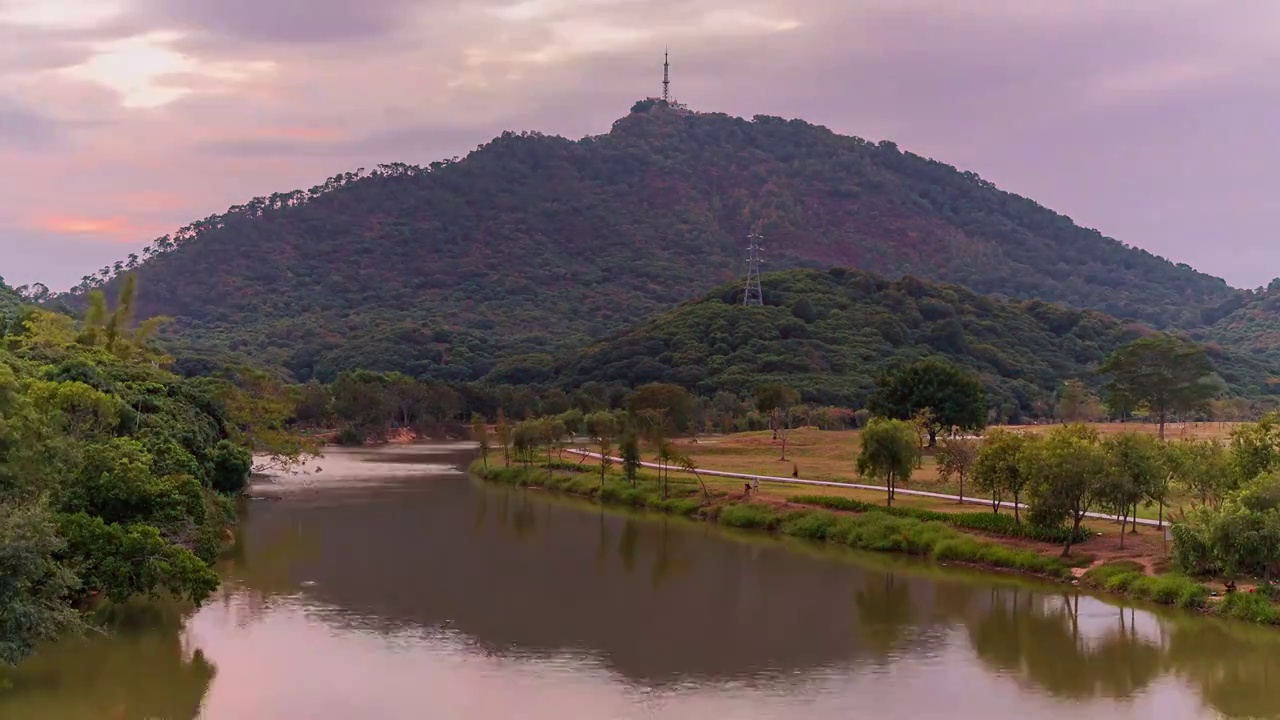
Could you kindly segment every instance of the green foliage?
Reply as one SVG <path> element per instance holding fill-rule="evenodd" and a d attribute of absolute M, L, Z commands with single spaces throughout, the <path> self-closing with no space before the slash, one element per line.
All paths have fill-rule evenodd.
<path fill-rule="evenodd" d="M 1063 554 L 1067 555 L 1086 515 L 1100 500 L 1106 489 L 1107 458 L 1100 445 L 1095 431 L 1084 425 L 1068 425 L 1053 429 L 1042 440 L 1026 445 L 1020 454 L 1021 473 L 1030 479 L 1030 503 L 1040 518 L 1065 517 L 1072 521 L 1072 532 L 1064 544 Z"/>
<path fill-rule="evenodd" d="M 694 296 L 711 279 L 724 282 L 739 275 L 740 239 L 755 220 L 784 250 L 770 259 L 781 267 L 853 265 L 885 274 L 911 271 L 985 292 L 1071 304 L 1162 327 L 1198 325 L 1202 311 L 1241 296 L 1221 281 L 1077 226 L 1070 219 L 943 163 L 796 120 L 763 117 L 747 120 L 716 113 L 664 112 L 656 107 L 621 118 L 608 133 L 575 141 L 533 133 L 504 133 L 463 159 L 420 167 L 398 164 L 338 175 L 312 187 L 258 197 L 154 240 L 135 272 L 142 282 L 136 303 L 140 318 L 163 313 L 177 318 L 176 355 L 199 352 L 246 353 L 291 371 L 297 380 L 332 379 L 347 369 L 398 371 L 419 379 L 474 380 L 496 371 L 513 384 L 543 381 L 554 374 L 536 355 L 603 336 Z M 960 347 L 951 318 L 926 305 L 921 313 L 940 341 Z M 108 267 L 102 278 L 88 277 L 66 299 L 76 304 L 112 274 Z M 768 186 L 770 199 L 760 207 L 760 188 Z M 818 303 L 815 325 L 826 321 Z"/>
<path fill-rule="evenodd" d="M 882 482 L 886 485 L 888 504 L 892 504 L 897 484 L 909 481 L 919 455 L 919 445 L 913 428 L 908 422 L 877 417 L 872 419 L 861 434 L 859 455 L 856 461 L 856 469 L 860 476 Z"/>
<path fill-rule="evenodd" d="M 1196 608 L 1203 607 L 1209 595 L 1209 589 L 1187 577 L 1175 574 L 1148 576 L 1140 564 L 1129 561 L 1115 561 L 1096 566 L 1085 573 L 1081 580 L 1085 586 L 1156 603 L 1184 608 Z"/>
<path fill-rule="evenodd" d="M 1208 326 L 1201 332 L 1209 341 L 1244 352 L 1250 352 L 1265 356 L 1274 361 L 1280 361 L 1280 288 L 1273 283 L 1269 288 L 1244 292 L 1205 312 L 1202 321 Z"/>
<path fill-rule="evenodd" d="M 645 482 L 635 486 L 618 482 L 606 482 L 602 488 L 593 483 L 575 482 L 567 476 L 552 476 L 526 468 L 492 468 L 486 472 L 478 461 L 470 469 L 491 481 L 515 485 L 546 487 L 598 499 L 602 502 L 683 515 L 700 515 L 727 527 L 779 532 L 793 537 L 831 542 L 862 550 L 905 553 L 946 561 L 954 561 L 1015 570 L 1058 578 L 1069 577 L 1069 569 L 1059 559 L 1044 557 L 1030 550 L 1017 550 L 958 533 L 946 524 L 878 511 L 855 515 L 837 516 L 832 513 L 810 510 L 788 511 L 770 505 L 746 502 L 735 502 L 711 508 L 693 496 L 663 498 L 660 482 Z"/>
<path fill-rule="evenodd" d="M 1248 482 L 1262 474 L 1275 470 L 1280 470 L 1280 415 L 1272 413 L 1263 417 L 1259 422 L 1238 426 L 1232 429 L 1230 440 L 1231 468 L 1235 487 Z"/>
<path fill-rule="evenodd" d="M 965 482 L 970 476 L 975 466 L 980 448 L 980 442 L 974 438 L 958 437 L 943 438 L 942 444 L 936 454 L 936 462 L 940 476 L 945 482 L 954 478 L 958 480 L 959 486 L 959 495 L 963 502 Z"/>
<path fill-rule="evenodd" d="M 1225 498 L 1221 505 L 1201 507 L 1187 514 L 1184 520 L 1173 527 L 1174 543 L 1173 554 L 1176 565 L 1187 573 L 1203 575 L 1223 573 L 1229 577 L 1246 576 L 1260 577 L 1267 581 L 1280 576 L 1280 474 L 1261 476 Z"/>
<path fill-rule="evenodd" d="M 65 541 L 58 534 L 47 513 L 37 505 L 0 502 L 0 664 L 13 664 L 24 658 L 37 643 L 49 640 L 76 626 L 75 614 L 63 599 L 74 590 L 75 576 L 55 558 L 65 549 Z"/>
<path fill-rule="evenodd" d="M 1077 377 L 1096 390 L 1101 379 L 1093 372 L 1113 351 L 1140 336 L 1135 327 L 1096 313 L 1070 310 L 1041 302 L 1018 302 L 989 298 L 960 287 L 932 285 L 908 278 L 892 281 L 863 272 L 841 269 L 824 272 L 808 270 L 766 274 L 763 278 L 766 296 L 780 303 L 807 298 L 821 316 L 799 337 L 786 329 L 795 319 L 782 304 L 747 309 L 734 300 L 740 284 L 726 285 L 603 342 L 565 355 L 559 383 L 565 389 L 589 385 L 632 387 L 649 382 L 675 383 L 708 398 L 723 392 L 747 398 L 758 385 L 778 383 L 798 390 L 804 403 L 858 408 L 867 404 L 877 377 L 892 368 L 909 365 L 927 355 L 941 357 L 980 376 L 996 421 L 1007 422 L 1051 415 L 1054 399 L 1064 381 Z M 1265 363 L 1220 352 L 1212 357 L 1216 372 L 1237 392 L 1261 395 L 1274 371 Z M 959 325 L 967 341 L 961 350 L 943 341 L 921 309 L 922 304 L 947 305 L 950 323 Z"/>
<path fill-rule="evenodd" d="M 1161 333 L 1138 339 L 1113 353 L 1098 371 L 1111 377 L 1104 389 L 1111 405 L 1147 404 L 1159 424 L 1160 439 L 1164 439 L 1164 426 L 1169 414 L 1185 414 L 1203 410 L 1224 388 L 1223 379 L 1214 375 L 1214 367 L 1205 350 L 1200 346 L 1168 334 Z"/>
<path fill-rule="evenodd" d="M 1237 486 L 1237 475 L 1233 473 L 1232 458 L 1220 441 L 1211 439 L 1201 440 L 1191 439 L 1176 443 L 1170 443 L 1165 446 L 1165 463 L 1177 487 L 1192 496 L 1203 506 L 1217 507 L 1225 496 Z"/>
<path fill-rule="evenodd" d="M 967 432 L 980 430 L 986 425 L 987 401 L 982 383 L 975 373 L 966 371 L 948 361 L 936 358 L 928 358 L 883 374 L 877 381 L 875 392 L 870 397 L 868 409 L 875 415 L 902 420 L 909 420 L 923 416 L 929 418 L 924 427 L 928 434 L 930 448 L 935 445 L 938 433 L 945 429 L 956 429 Z"/>
<path fill-rule="evenodd" d="M 835 510 L 854 512 L 878 512 L 925 521 L 946 523 L 963 529 L 1010 537 L 1057 544 L 1065 543 L 1070 534 L 1070 529 L 1059 527 L 1041 527 L 1018 523 L 1011 516 L 991 513 L 948 513 L 917 508 L 888 507 L 837 496 L 794 496 L 788 498 L 788 502 L 805 505 L 813 505 Z M 1088 533 L 1081 531 L 1074 541 L 1081 542 L 1088 539 Z"/>
<path fill-rule="evenodd" d="M 1280 607 L 1264 595 L 1253 593 L 1234 592 L 1226 596 L 1217 608 L 1217 614 L 1230 619 L 1263 624 L 1280 625 Z"/>
<path fill-rule="evenodd" d="M 718 517 L 718 523 L 729 527 L 768 530 L 776 529 L 782 521 L 782 517 L 771 506 L 745 503 L 729 505 L 721 510 Z"/>
<path fill-rule="evenodd" d="M 213 456 L 213 471 L 211 486 L 217 492 L 233 494 L 241 492 L 247 484 L 253 464 L 252 454 L 244 448 L 225 440 L 215 446 Z"/>
<path fill-rule="evenodd" d="M 638 388 L 627 397 L 626 404 L 627 410 L 633 417 L 642 418 L 651 428 L 659 430 L 664 434 L 673 432 L 679 434 L 687 432 L 692 418 L 693 402 L 688 392 L 678 385 L 667 383 L 649 383 Z"/>
<path fill-rule="evenodd" d="M 146 343 L 146 330 L 128 324 L 133 288 L 130 284 L 115 311 L 96 301 L 90 318 L 82 325 L 42 311 L 27 311 L 20 326 L 9 328 L 0 351 L 0 574 L 0 663 L 19 660 L 35 643 L 78 624 L 72 608 L 98 596 L 123 601 L 134 595 L 174 594 L 199 602 L 215 590 L 218 580 L 212 566 L 235 511 L 217 492 L 240 490 L 249 471 L 251 454 L 231 439 L 245 437 L 223 380 L 183 379 L 162 369 L 163 358 Z"/>
<path fill-rule="evenodd" d="M 197 602 L 203 601 L 217 588 L 219 580 L 215 571 L 188 549 L 172 544 L 162 537 L 158 528 L 145 524 L 121 525 L 82 513 L 61 516 L 60 531 L 67 541 L 67 552 L 73 559 L 71 566 L 85 589 L 100 591 L 113 601 L 122 602 L 135 595 L 165 592 Z"/>
<path fill-rule="evenodd" d="M 993 509 L 998 513 L 1001 502 L 1007 496 L 1014 502 L 1014 521 L 1020 523 L 1020 504 L 1030 479 L 1025 470 L 1024 451 L 1028 444 L 1035 441 L 1034 436 L 997 429 L 987 434 L 981 444 L 973 469 L 974 483 L 979 490 L 992 496 Z"/>
<path fill-rule="evenodd" d="M 1167 478 L 1163 447 L 1150 435 L 1138 433 L 1121 433 L 1104 439 L 1101 446 L 1106 457 L 1106 476 L 1098 489 L 1097 496 L 1100 507 L 1122 519 L 1121 548 L 1125 544 L 1124 520 L 1136 516 L 1139 504 L 1153 497 L 1164 498 L 1162 486 Z"/>

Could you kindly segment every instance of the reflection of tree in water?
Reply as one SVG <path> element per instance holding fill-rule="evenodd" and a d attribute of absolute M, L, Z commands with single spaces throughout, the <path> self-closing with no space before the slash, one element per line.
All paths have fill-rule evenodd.
<path fill-rule="evenodd" d="M 889 572 L 878 578 L 873 577 L 857 591 L 855 598 L 860 631 L 867 650 L 880 660 L 888 660 L 893 653 L 902 648 L 916 626 L 908 584 L 900 580 L 895 573 Z"/>
<path fill-rule="evenodd" d="M 510 526 L 518 537 L 528 537 L 537 531 L 537 520 L 533 504 L 530 499 L 530 492 L 521 493 L 512 514 Z"/>
<path fill-rule="evenodd" d="M 95 635 L 79 640 L 69 640 L 42 648 L 20 667 L 0 676 L 13 684 L 11 688 L 0 693 L 0 717 L 134 720 L 161 718 L 179 720 L 196 718 L 216 669 L 198 650 L 188 655 L 177 627 L 165 627 L 142 632 L 123 632 L 107 638 Z"/>
<path fill-rule="evenodd" d="M 233 547 L 219 567 L 223 580 L 222 586 L 210 603 L 220 603 L 229 610 L 234 606 L 237 627 L 245 627 L 262 618 L 270 608 L 271 598 L 281 595 L 292 595 L 298 591 L 298 581 L 290 570 L 299 562 L 318 558 L 321 553 L 320 537 L 302 522 L 279 528 L 268 536 L 255 539 L 253 553 L 245 552 L 242 532 L 238 532 Z"/>
<path fill-rule="evenodd" d="M 1166 661 L 1168 668 L 1198 686 L 1206 704 L 1229 718 L 1280 718 L 1280 634 L 1270 628 L 1261 628 L 1189 618 L 1170 621 Z"/>
<path fill-rule="evenodd" d="M 681 534 L 671 532 L 669 519 L 664 517 L 659 522 L 656 556 L 651 571 L 651 587 L 656 589 L 671 578 L 680 574 L 690 567 L 687 559 L 682 552 Z"/>
<path fill-rule="evenodd" d="M 618 547 L 618 552 L 623 568 L 630 573 L 635 567 L 638 547 L 639 533 L 637 522 L 632 518 L 626 518 L 620 537 Z"/>
<path fill-rule="evenodd" d="M 970 642 L 977 655 L 987 666 L 1020 679 L 1023 684 L 1038 687 L 1056 696 L 1078 700 L 1102 696 L 1122 699 L 1131 697 L 1156 679 L 1162 668 L 1160 648 L 1142 639 L 1134 631 L 1132 615 L 1126 621 L 1126 611 L 1117 607 L 1117 624 L 1100 640 L 1090 642 L 1081 640 L 1078 622 L 1078 605 L 1068 596 L 1056 597 L 1015 588 L 1008 590 L 992 590 L 990 606 L 979 616 L 968 621 Z"/>

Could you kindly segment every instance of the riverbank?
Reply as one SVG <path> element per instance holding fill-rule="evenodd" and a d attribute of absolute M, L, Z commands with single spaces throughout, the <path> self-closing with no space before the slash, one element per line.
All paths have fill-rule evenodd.
<path fill-rule="evenodd" d="M 644 474 L 634 485 L 615 472 L 607 471 L 602 483 L 598 465 L 563 463 L 505 467 L 474 462 L 469 472 L 490 482 L 559 492 L 590 499 L 605 505 L 652 510 L 718 524 L 725 527 L 754 530 L 870 551 L 905 554 L 945 563 L 958 563 L 997 571 L 1024 574 L 1056 582 L 1077 583 L 1096 592 L 1187 609 L 1236 620 L 1280 625 L 1280 607 L 1263 596 L 1242 592 L 1219 599 L 1207 585 L 1173 573 L 1150 573 L 1151 564 L 1126 560 L 1110 561 L 1093 555 L 1086 540 L 1072 557 L 1058 558 L 1059 547 L 1029 536 L 1023 528 L 995 520 L 987 521 L 976 531 L 976 513 L 934 513 L 908 508 L 885 508 L 850 499 L 843 502 L 822 496 L 791 496 L 783 500 L 754 498 L 684 480 L 669 479 L 665 489 L 659 479 Z"/>

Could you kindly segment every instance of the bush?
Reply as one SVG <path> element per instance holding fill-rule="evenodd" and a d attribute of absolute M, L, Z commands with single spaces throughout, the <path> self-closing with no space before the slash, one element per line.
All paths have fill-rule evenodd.
<path fill-rule="evenodd" d="M 1130 561 L 1117 561 L 1101 565 L 1086 572 L 1081 581 L 1087 586 L 1105 590 L 1109 592 L 1161 604 L 1187 608 L 1194 608 L 1203 606 L 1209 594 L 1207 587 L 1185 576 L 1174 574 L 1150 576 L 1146 574 L 1142 564 Z"/>
<path fill-rule="evenodd" d="M 777 527 L 781 519 L 770 506 L 754 504 L 734 504 L 723 508 L 718 517 L 719 523 L 729 527 L 753 529 L 771 530 Z"/>
<path fill-rule="evenodd" d="M 1232 619 L 1265 624 L 1280 624 L 1280 609 L 1267 597 L 1254 593 L 1235 592 L 1227 595 L 1223 601 L 1218 605 L 1217 614 Z"/>
<path fill-rule="evenodd" d="M 220 493 L 233 494 L 240 493 L 245 488 L 252 469 L 253 458 L 249 451 L 223 439 L 214 449 L 213 464 L 212 489 Z"/>
<path fill-rule="evenodd" d="M 337 437 L 338 444 L 344 446 L 359 446 L 365 444 L 366 440 L 366 435 L 364 431 L 354 426 L 347 426 L 340 431 Z"/>
<path fill-rule="evenodd" d="M 827 540 L 832 530 L 836 525 L 839 517 L 831 513 L 818 511 L 805 511 L 789 515 L 780 527 L 781 532 L 788 535 L 813 540 Z"/>
<path fill-rule="evenodd" d="M 1027 524 L 1018 524 L 1012 516 L 985 512 L 949 513 L 917 508 L 888 507 L 843 497 L 823 496 L 792 496 L 787 501 L 798 504 L 814 505 L 835 510 L 864 513 L 875 512 L 930 522 L 941 522 L 971 530 L 1010 537 L 1027 539 L 1056 544 L 1065 544 L 1071 529 L 1063 527 L 1040 527 Z M 1081 542 L 1089 536 L 1082 530 L 1074 542 Z"/>

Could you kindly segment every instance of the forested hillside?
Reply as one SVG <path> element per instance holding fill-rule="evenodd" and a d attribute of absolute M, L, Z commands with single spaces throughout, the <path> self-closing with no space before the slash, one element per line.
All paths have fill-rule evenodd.
<path fill-rule="evenodd" d="M 938 353 L 979 373 L 1003 421 L 1049 415 L 1053 397 L 1064 381 L 1076 379 L 1096 388 L 1098 365 L 1117 348 L 1151 330 L 1092 311 L 1073 310 L 1038 301 L 1000 301 L 957 286 L 929 284 L 911 277 L 891 281 L 868 273 L 835 269 L 827 272 L 795 271 L 764 275 L 765 307 L 743 307 L 731 284 L 573 356 L 563 364 L 562 379 L 570 387 L 589 382 L 634 385 L 657 381 L 677 383 L 706 396 L 722 390 L 745 396 L 760 383 L 778 381 L 799 389 L 806 402 L 862 408 L 878 374 L 894 364 Z M 1232 392 L 1253 396 L 1280 391 L 1269 382 L 1274 368 L 1258 360 L 1213 350 L 1213 365 Z"/>
<path fill-rule="evenodd" d="M 258 198 L 158 239 L 142 253 L 86 279 L 68 298 L 71 302 L 125 270 L 137 270 L 142 315 L 174 315 L 173 331 L 189 346 L 235 351 L 288 369 L 297 379 L 331 378 L 341 369 L 361 367 L 457 381 L 482 377 L 503 357 L 561 349 L 620 329 L 742 274 L 745 236 L 755 228 L 763 235 L 768 268 L 851 266 L 894 277 L 906 274 L 965 285 L 980 292 L 1070 304 L 1161 326 L 1189 327 L 1238 293 L 1220 281 L 1082 228 L 1027 199 L 1000 190 L 977 176 L 900 150 L 894 144 L 841 136 L 802 121 L 695 113 L 645 101 L 604 135 L 574 141 L 535 134 L 505 134 L 464 158 L 420 168 L 401 164 L 337 176 L 314 188 Z"/>
<path fill-rule="evenodd" d="M 1238 351 L 1248 351 L 1280 363 L 1280 280 L 1272 282 L 1268 289 L 1252 292 L 1248 296 L 1224 308 L 1233 310 L 1197 335 Z"/>

